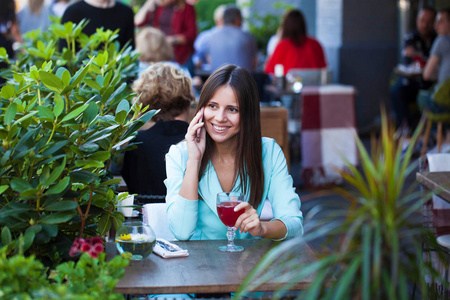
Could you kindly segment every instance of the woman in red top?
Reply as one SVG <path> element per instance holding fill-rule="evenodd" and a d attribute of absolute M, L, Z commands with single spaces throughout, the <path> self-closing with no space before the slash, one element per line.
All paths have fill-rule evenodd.
<path fill-rule="evenodd" d="M 279 64 L 283 64 L 285 75 L 290 69 L 297 68 L 322 68 L 326 67 L 326 61 L 322 47 L 318 41 L 312 38 L 307 36 L 306 23 L 303 15 L 300 10 L 295 9 L 287 12 L 284 16 L 281 27 L 282 33 L 281 40 L 277 45 L 273 53 L 269 58 L 265 70 L 266 73 L 273 74 L 275 65 Z"/>
<path fill-rule="evenodd" d="M 183 0 L 147 0 L 135 16 L 135 24 L 137 27 L 146 26 L 152 26 L 157 28 L 164 32 L 167 37 L 168 42 L 173 46 L 175 58 L 176 62 L 185 67 L 193 74 L 193 66 L 191 57 L 194 52 L 193 44 L 197 35 L 196 19 L 196 15 L 194 7 Z"/>

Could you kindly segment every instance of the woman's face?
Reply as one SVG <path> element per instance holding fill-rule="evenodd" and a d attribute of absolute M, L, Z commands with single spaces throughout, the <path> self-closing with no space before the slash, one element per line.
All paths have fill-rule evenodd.
<path fill-rule="evenodd" d="M 229 86 L 223 86 L 216 91 L 205 107 L 204 112 L 204 119 L 206 130 L 215 143 L 222 143 L 227 142 L 235 138 L 240 129 L 240 120 L 239 105 L 233 89 Z"/>

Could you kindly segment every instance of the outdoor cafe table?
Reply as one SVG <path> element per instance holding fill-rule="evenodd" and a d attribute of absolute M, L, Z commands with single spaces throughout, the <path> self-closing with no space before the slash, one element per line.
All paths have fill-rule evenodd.
<path fill-rule="evenodd" d="M 450 203 L 450 172 L 429 172 L 426 171 L 422 172 L 416 172 L 416 180 L 425 187 L 432 191 L 437 195 L 446 201 Z"/>
<path fill-rule="evenodd" d="M 132 261 L 125 269 L 125 276 L 117 283 L 115 291 L 124 294 L 162 294 L 185 293 L 227 293 L 236 292 L 248 273 L 275 242 L 267 240 L 248 239 L 244 240 L 236 240 L 235 244 L 245 246 L 244 252 L 231 253 L 219 252 L 218 247 L 226 244 L 227 240 L 212 240 L 178 241 L 174 242 L 182 248 L 189 250 L 189 256 L 165 259 L 153 254 L 141 261 Z M 298 254 L 307 264 L 317 259 L 313 251 L 306 243 L 298 247 Z M 277 278 L 272 278 L 269 282 L 258 288 L 259 291 L 274 291 L 284 283 Z M 304 290 L 311 282 L 311 278 L 306 278 L 292 286 L 291 290 Z M 114 243 L 107 242 L 107 258 L 110 259 L 118 253 Z"/>

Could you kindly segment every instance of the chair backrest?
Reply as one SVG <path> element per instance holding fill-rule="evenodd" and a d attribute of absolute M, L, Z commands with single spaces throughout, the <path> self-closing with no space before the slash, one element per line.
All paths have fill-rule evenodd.
<path fill-rule="evenodd" d="M 169 227 L 167 213 L 167 203 L 151 203 L 143 205 L 143 222 L 151 226 L 157 238 L 162 238 L 168 241 L 176 240 Z"/>
<path fill-rule="evenodd" d="M 319 68 L 315 69 L 290 69 L 286 75 L 287 81 L 301 81 L 304 86 L 319 86 L 328 84 L 332 82 L 332 73 L 331 69 L 325 68 Z"/>

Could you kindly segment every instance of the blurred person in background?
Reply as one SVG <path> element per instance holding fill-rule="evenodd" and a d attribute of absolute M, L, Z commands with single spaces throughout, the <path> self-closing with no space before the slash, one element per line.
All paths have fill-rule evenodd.
<path fill-rule="evenodd" d="M 14 58 L 14 51 L 13 46 L 14 42 L 23 43 L 21 34 L 17 20 L 15 10 L 15 4 L 14 0 L 0 0 L 0 4 L 2 8 L 0 11 L 0 46 L 5 48 L 9 58 Z M 0 70 L 8 67 L 7 63 L 0 62 Z M 0 78 L 0 86 L 6 81 L 2 78 Z"/>
<path fill-rule="evenodd" d="M 419 89 L 429 89 L 433 83 L 429 81 L 425 81 L 421 76 L 407 76 L 399 75 L 395 84 L 391 87 L 390 96 L 396 119 L 396 125 L 398 129 L 398 134 L 410 135 L 416 126 L 420 118 L 420 112 L 417 108 L 416 101 Z M 416 19 L 416 29 L 406 34 L 404 38 L 404 47 L 402 51 L 402 65 L 407 66 L 415 62 L 422 68 L 428 59 L 432 44 L 436 37 L 436 34 L 433 28 L 436 14 L 436 11 L 430 7 L 424 7 L 419 12 Z"/>
<path fill-rule="evenodd" d="M 81 0 L 68 6 L 63 15 L 61 21 L 61 25 L 69 21 L 78 24 L 85 18 L 89 21 L 82 31 L 89 36 L 95 33 L 98 28 L 102 27 L 106 30 L 110 30 L 114 31 L 119 28 L 118 38 L 116 39 L 122 48 L 128 41 L 132 47 L 135 48 L 135 37 L 134 14 L 131 8 L 119 1 L 111 0 Z M 60 40 L 60 46 L 64 47 L 66 45 L 64 40 Z"/>
<path fill-rule="evenodd" d="M 141 195 L 166 195 L 166 188 L 163 181 L 166 177 L 165 156 L 170 146 L 184 140 L 188 125 L 189 108 L 194 99 L 190 77 L 181 69 L 169 63 L 160 62 L 151 64 L 133 84 L 133 91 L 141 96 L 137 101 L 145 106 L 149 105 L 149 110 L 156 109 L 162 110 L 140 129 L 136 137 L 132 142 L 139 143 L 136 149 L 125 152 L 121 174 L 127 185 L 129 193 L 135 193 Z M 164 202 L 163 198 L 158 202 Z"/>
<path fill-rule="evenodd" d="M 54 0 L 51 6 L 52 12 L 52 13 L 58 17 L 62 17 L 66 9 L 70 4 L 70 0 Z"/>
<path fill-rule="evenodd" d="M 440 11 L 437 15 L 435 27 L 438 35 L 433 44 L 430 52 L 430 56 L 424 68 L 423 77 L 426 80 L 437 80 L 437 87 L 445 81 L 445 80 L 450 79 L 450 8 L 447 8 Z"/>
<path fill-rule="evenodd" d="M 197 35 L 196 16 L 194 7 L 183 0 L 147 0 L 142 7 L 136 14 L 134 20 L 137 27 L 148 26 L 152 26 L 161 30 L 166 36 L 168 41 L 173 47 L 176 62 L 182 66 L 187 68 L 192 75 L 195 69 L 192 59 L 194 51 L 194 42 Z"/>
<path fill-rule="evenodd" d="M 281 28 L 281 39 L 276 46 L 273 54 L 269 57 L 264 71 L 268 74 L 273 74 L 275 65 L 279 64 L 283 65 L 285 75 L 290 69 L 299 68 L 325 68 L 327 65 L 323 49 L 319 42 L 313 38 L 307 35 L 307 29 L 304 16 L 300 10 L 295 9 L 286 12 L 283 17 Z"/>
<path fill-rule="evenodd" d="M 166 37 L 163 32 L 156 28 L 152 27 L 145 27 L 138 32 L 136 36 L 136 51 L 140 53 L 139 60 L 139 77 L 143 71 L 147 69 L 150 64 L 156 62 L 171 62 L 175 67 L 181 68 L 178 63 L 174 62 L 174 55 L 172 46 L 168 42 Z"/>
<path fill-rule="evenodd" d="M 226 64 L 233 64 L 244 68 L 251 72 L 255 71 L 257 64 L 257 46 L 255 38 L 250 33 L 246 32 L 241 29 L 242 21 L 242 16 L 240 11 L 235 5 L 228 5 L 223 14 L 223 26 L 212 31 L 204 38 L 202 49 L 198 49 L 206 58 L 211 67 L 211 73 Z"/>
<path fill-rule="evenodd" d="M 211 28 L 200 33 L 197 37 L 194 43 L 195 52 L 193 58 L 195 66 L 198 68 L 206 67 L 204 68 L 209 71 L 211 67 L 207 63 L 207 58 L 203 52 L 205 40 L 209 34 L 213 33 L 214 31 L 223 26 L 223 18 L 224 12 L 227 6 L 223 4 L 217 7 L 214 11 L 214 18 L 215 26 Z"/>
<path fill-rule="evenodd" d="M 26 5 L 18 12 L 17 17 L 21 33 L 24 34 L 30 31 L 38 29 L 43 33 L 51 24 L 50 16 L 54 14 L 53 13 L 50 5 L 46 5 L 45 0 L 28 0 Z"/>

